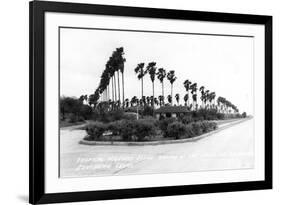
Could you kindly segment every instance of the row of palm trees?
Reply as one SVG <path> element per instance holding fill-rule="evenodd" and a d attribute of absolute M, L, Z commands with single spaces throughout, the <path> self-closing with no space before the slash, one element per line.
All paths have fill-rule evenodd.
<path fill-rule="evenodd" d="M 180 96 L 178 93 L 173 96 L 173 86 L 177 78 L 174 70 L 167 71 L 163 68 L 156 68 L 156 62 L 149 62 L 146 66 L 143 62 L 138 64 L 134 70 L 138 78 L 141 82 L 141 96 L 138 100 L 137 96 L 133 96 L 131 99 L 125 98 L 124 83 L 124 63 L 127 61 L 124 57 L 124 50 L 122 46 L 114 51 L 106 63 L 105 68 L 101 76 L 100 82 L 98 87 L 92 95 L 86 96 L 80 96 L 91 105 L 95 106 L 100 102 L 106 101 L 113 107 L 126 107 L 138 105 L 151 105 L 153 109 L 156 105 L 158 106 L 173 105 L 173 98 L 175 98 L 178 106 L 180 100 Z M 222 110 L 231 109 L 236 112 L 238 111 L 237 107 L 222 97 L 217 98 L 217 106 L 215 103 L 216 93 L 206 89 L 203 85 L 198 89 L 201 94 L 200 98 L 201 102 L 201 108 L 211 109 L 212 108 L 218 108 Z M 183 98 L 186 106 L 193 110 L 197 110 L 199 106 L 197 96 L 198 88 L 197 83 L 193 83 L 188 79 L 183 82 L 186 92 Z M 152 85 L 152 96 L 144 96 L 143 80 L 146 75 L 149 75 Z M 170 82 L 171 92 L 167 97 L 168 103 L 165 103 L 164 83 L 166 78 Z M 155 81 L 156 77 L 162 85 L 162 94 L 155 98 Z M 122 77 L 122 100 L 121 102 L 120 82 L 119 78 L 120 72 Z M 190 99 L 192 99 L 192 103 L 190 103 Z"/>
<path fill-rule="evenodd" d="M 226 99 L 222 97 L 218 97 L 217 102 L 219 109 L 219 111 L 226 113 L 231 113 L 229 112 L 234 111 L 235 113 L 239 113 L 239 111 L 237 107 L 229 101 Z"/>
<path fill-rule="evenodd" d="M 164 68 L 160 68 L 157 70 L 156 66 L 156 62 L 151 62 L 147 64 L 146 69 L 145 67 L 145 63 L 139 63 L 135 69 L 135 73 L 137 74 L 137 77 L 140 81 L 141 79 L 141 98 L 142 100 L 144 96 L 143 93 L 143 80 L 145 75 L 148 74 L 149 74 L 152 84 L 152 100 L 153 98 L 154 99 L 155 94 L 154 91 L 154 86 L 155 78 L 157 77 L 162 85 L 162 96 L 166 96 L 164 94 L 164 80 L 166 76 L 169 81 L 170 81 L 171 87 L 171 96 L 173 96 L 173 83 L 176 81 L 177 77 L 175 76 L 175 72 L 176 71 L 172 70 L 166 73 L 166 71 Z M 164 106 L 164 98 L 160 100 Z M 154 100 L 153 100 L 152 101 L 152 107 L 154 107 Z"/>
<path fill-rule="evenodd" d="M 92 104 L 97 104 L 99 99 L 102 101 L 109 101 L 109 99 L 113 99 L 111 100 L 115 102 L 117 101 L 121 102 L 120 81 L 120 74 L 121 72 L 122 80 L 122 101 L 124 106 L 125 97 L 124 82 L 124 62 L 125 64 L 126 60 L 124 57 L 124 51 L 123 47 L 119 47 L 121 48 L 116 48 L 116 49 L 112 54 L 108 60 L 105 66 L 105 68 L 101 76 L 100 82 L 98 88 L 96 89 L 94 94 L 89 96 L 89 102 Z M 110 85 L 111 83 L 111 87 L 110 89 Z M 111 88 L 111 93 L 110 91 Z"/>

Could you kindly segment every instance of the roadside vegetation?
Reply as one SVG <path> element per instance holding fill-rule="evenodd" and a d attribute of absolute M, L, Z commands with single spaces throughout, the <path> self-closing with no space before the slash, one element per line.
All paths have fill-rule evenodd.
<path fill-rule="evenodd" d="M 113 51 L 105 65 L 105 68 L 101 75 L 100 82 L 93 94 L 89 94 L 81 95 L 79 98 L 62 96 L 60 99 L 60 127 L 82 124 L 87 124 L 84 128 L 87 134 L 85 140 L 137 141 L 176 139 L 189 138 L 197 136 L 216 129 L 218 124 L 213 121 L 248 117 L 245 112 L 241 114 L 236 106 L 224 97 L 216 97 L 216 93 L 205 88 L 204 86 L 198 87 L 197 83 L 187 80 L 178 83 L 175 71 L 166 69 L 162 67 L 158 68 L 156 62 L 150 62 L 146 64 L 141 61 L 134 69 L 136 80 L 140 80 L 141 92 L 138 97 L 133 95 L 130 99 L 126 97 L 124 86 L 125 82 L 124 72 L 126 59 L 124 57 L 124 49 L 121 47 Z M 156 116 L 156 110 L 163 107 L 178 107 L 185 108 L 186 112 L 182 113 L 180 112 L 173 116 L 169 116 L 165 113 Z M 151 96 L 143 96 L 144 84 L 143 80 L 146 76 L 150 78 L 151 84 Z M 179 83 L 185 88 L 185 94 L 173 93 L 173 86 Z M 161 95 L 155 94 L 155 86 L 161 85 Z M 164 86 L 169 86 L 170 92 L 165 95 L 164 90 Z M 145 88 L 149 87 L 145 85 Z"/>
<path fill-rule="evenodd" d="M 141 119 L 126 119 L 126 117 L 122 119 L 106 123 L 99 121 L 95 121 L 88 124 L 85 128 L 87 135 L 84 139 L 86 140 L 105 141 L 153 141 L 157 140 L 178 139 L 189 138 L 197 136 L 216 129 L 217 125 L 215 122 L 203 120 L 197 121 L 187 121 L 179 119 L 173 118 L 169 118 L 158 120 L 150 116 L 146 116 Z"/>

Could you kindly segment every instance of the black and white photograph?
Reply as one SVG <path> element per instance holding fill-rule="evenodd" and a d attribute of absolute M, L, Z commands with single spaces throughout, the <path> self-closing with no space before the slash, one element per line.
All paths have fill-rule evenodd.
<path fill-rule="evenodd" d="M 59 172 L 60 178 L 155 174 L 252 169 L 255 167 L 254 102 L 254 37 L 249 35 L 230 35 L 206 33 L 171 32 L 115 29 L 104 28 L 65 27 L 61 26 L 59 30 Z"/>
<path fill-rule="evenodd" d="M 30 165 L 30 203 L 49 203 L 133 198 L 268 189 L 272 188 L 272 38 L 272 17 L 260 15 L 152 8 L 131 7 L 34 1 L 30 5 L 30 122 Z"/>

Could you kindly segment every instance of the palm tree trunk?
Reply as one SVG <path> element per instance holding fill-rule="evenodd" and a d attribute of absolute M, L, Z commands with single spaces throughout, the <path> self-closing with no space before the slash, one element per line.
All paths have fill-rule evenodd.
<path fill-rule="evenodd" d="M 153 87 L 152 85 L 153 89 L 153 95 L 152 104 L 153 110 L 154 108 L 154 80 L 152 83 Z"/>
<path fill-rule="evenodd" d="M 114 95 L 115 101 L 117 101 L 117 91 L 116 84 L 116 80 L 115 71 L 114 74 L 114 84 L 115 96 Z"/>
<path fill-rule="evenodd" d="M 123 94 L 122 92 L 123 96 L 123 109 L 124 107 L 125 102 L 124 91 L 124 73 L 122 73 L 122 86 Z"/>
<path fill-rule="evenodd" d="M 107 98 L 108 102 L 110 98 L 110 88 L 109 83 L 107 87 L 108 95 L 108 100 Z"/>
<path fill-rule="evenodd" d="M 111 78 L 112 92 L 112 100 L 114 103 L 114 91 L 113 78 Z"/>
<path fill-rule="evenodd" d="M 118 98 L 119 102 L 121 102 L 120 99 L 121 101 L 120 94 L 120 87 L 119 74 L 119 70 L 117 71 L 118 85 Z"/>
<path fill-rule="evenodd" d="M 162 95 L 164 98 L 164 82 L 162 80 Z M 163 106 L 164 104 L 164 99 L 163 101 Z"/>
<path fill-rule="evenodd" d="M 187 90 L 188 97 L 187 102 L 188 108 L 190 106 L 189 95 L 189 90 Z"/>
<path fill-rule="evenodd" d="M 171 84 L 171 104 L 173 107 L 173 84 Z"/>
<path fill-rule="evenodd" d="M 143 78 L 142 76 L 141 83 L 141 94 L 142 98 L 140 99 L 143 99 Z"/>

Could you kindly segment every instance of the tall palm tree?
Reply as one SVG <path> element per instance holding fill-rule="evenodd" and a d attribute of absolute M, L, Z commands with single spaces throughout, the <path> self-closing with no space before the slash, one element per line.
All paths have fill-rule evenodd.
<path fill-rule="evenodd" d="M 119 47 L 121 48 L 116 48 L 116 49 L 113 54 L 114 60 L 114 65 L 116 72 L 117 70 L 118 86 L 118 99 L 121 103 L 121 99 L 120 95 L 121 95 L 120 89 L 119 72 L 120 71 L 122 75 L 122 81 L 123 87 L 124 85 L 124 78 L 123 74 L 124 70 L 124 62 L 127 60 L 122 56 L 124 55 L 124 51 L 123 47 Z M 123 94 L 123 106 L 124 104 L 124 93 Z M 123 88 L 123 92 L 124 91 L 124 87 Z"/>
<path fill-rule="evenodd" d="M 144 69 L 143 69 L 145 64 L 143 63 L 139 63 L 135 69 L 135 73 L 136 73 L 139 80 L 141 80 L 141 100 L 143 97 L 143 78 L 145 75 Z"/>
<path fill-rule="evenodd" d="M 171 96 L 172 100 L 171 98 L 171 103 L 173 106 L 173 97 L 172 99 L 173 93 L 173 84 L 177 78 L 175 75 L 175 71 L 174 70 L 170 70 L 172 71 L 169 71 L 167 75 L 167 79 L 170 81 L 171 87 Z"/>
<path fill-rule="evenodd" d="M 156 62 L 151 62 L 147 65 L 145 73 L 149 73 L 152 83 L 153 96 L 153 100 L 154 98 L 154 84 L 156 72 Z M 154 100 L 151 101 L 153 102 L 151 103 L 153 108 L 154 108 Z"/>
<path fill-rule="evenodd" d="M 177 102 L 178 106 L 179 104 L 180 94 L 179 96 L 178 92 L 175 96 L 175 98 Z"/>
<path fill-rule="evenodd" d="M 164 96 L 164 80 L 166 76 L 166 72 L 165 69 L 161 68 L 159 68 L 157 73 L 157 77 L 162 85 L 162 96 Z M 160 105 L 161 107 L 161 102 Z M 164 105 L 164 102 L 163 103 Z"/>
<path fill-rule="evenodd" d="M 113 78 L 115 70 L 114 72 L 114 70 L 111 64 L 112 64 L 110 60 L 111 59 L 113 58 L 111 58 L 107 61 L 106 66 L 106 70 L 108 70 L 109 76 L 111 80 L 109 81 L 111 81 L 112 89 L 112 101 L 114 102 L 116 100 L 115 96 L 115 92 L 113 91 L 115 91 L 114 87 L 115 87 Z"/>
<path fill-rule="evenodd" d="M 187 80 L 185 80 L 184 83 L 183 83 L 187 93 L 187 100 L 189 106 L 189 95 L 190 85 L 192 84 L 191 81 Z"/>
<path fill-rule="evenodd" d="M 110 72 L 113 78 L 114 88 L 114 92 L 115 96 L 114 97 L 114 101 L 117 101 L 117 93 L 116 78 L 116 71 L 117 71 L 115 66 L 114 65 L 114 58 L 112 55 L 109 60 L 110 68 Z"/>
<path fill-rule="evenodd" d="M 118 55 L 118 63 L 119 69 L 121 73 L 122 77 L 122 97 L 123 107 L 125 102 L 124 86 L 124 64 L 126 61 L 126 59 L 122 56 L 124 55 L 124 51 L 123 47 L 121 47 L 117 49 Z"/>

